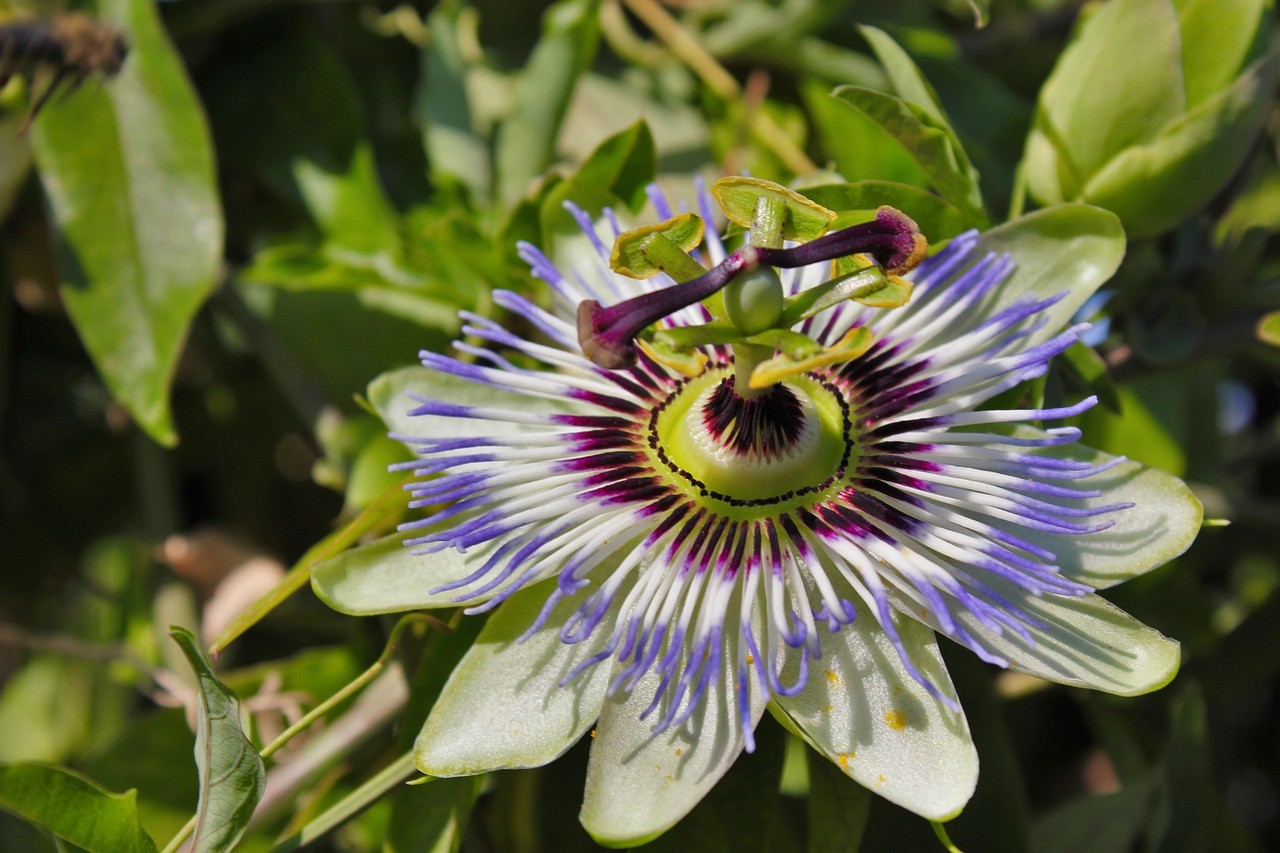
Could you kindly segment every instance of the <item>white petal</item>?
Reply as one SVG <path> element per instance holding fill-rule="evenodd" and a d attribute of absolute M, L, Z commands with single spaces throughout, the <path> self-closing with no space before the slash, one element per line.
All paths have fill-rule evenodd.
<path fill-rule="evenodd" d="M 551 588 L 547 584 L 517 594 L 496 609 L 472 646 L 452 673 L 417 740 L 415 748 L 417 767 L 432 776 L 468 775 L 500 769 L 541 766 L 557 758 L 587 731 L 600 713 L 609 676 L 608 661 L 586 671 L 562 687 L 559 682 L 599 646 L 591 641 L 570 645 L 561 642 L 557 631 L 575 607 L 562 602 L 552 613 L 545 626 L 521 644 L 515 641 L 533 624 Z"/>
<path fill-rule="evenodd" d="M 956 607 L 952 617 L 989 649 L 1006 658 L 1012 667 L 1054 682 L 1128 696 L 1150 692 L 1166 685 L 1176 673 L 1180 662 L 1180 645 L 1097 595 L 1078 597 L 1048 595 L 1038 598 L 995 578 L 989 585 L 1043 625 L 1027 627 L 1034 641 L 1033 645 L 1009 630 L 998 636 L 978 622 L 968 611 Z M 931 613 L 920 617 L 933 625 Z"/>
<path fill-rule="evenodd" d="M 733 679 L 736 666 L 736 639 L 726 639 L 721 650 L 723 665 L 721 678 L 707 687 L 702 703 L 685 724 L 654 735 L 651 728 L 667 709 L 662 704 L 643 722 L 638 717 L 653 699 L 660 679 L 654 672 L 646 675 L 624 701 L 606 700 L 592 745 L 583 806 L 579 817 L 583 825 L 598 843 L 612 847 L 638 846 L 660 835 L 687 814 L 713 787 L 743 750 L 744 742 L 737 712 Z M 767 705 L 753 670 L 749 681 L 751 725 L 755 726 Z"/>
<path fill-rule="evenodd" d="M 368 389 L 368 398 L 391 432 L 420 439 L 454 438 L 479 435 L 492 436 L 511 435 L 538 430 L 522 423 L 424 415 L 412 417 L 408 412 L 420 404 L 412 395 L 459 405 L 498 408 L 541 413 L 566 413 L 574 411 L 571 402 L 515 393 L 420 366 L 392 370 L 372 380 Z"/>
<path fill-rule="evenodd" d="M 313 590 L 320 599 L 338 611 L 354 615 L 370 615 L 426 608 L 456 606 L 457 590 L 432 591 L 468 576 L 483 566 L 487 550 L 477 550 L 464 554 L 452 548 L 425 555 L 414 554 L 402 541 L 409 535 L 400 532 L 344 552 L 336 557 L 314 564 L 311 578 Z"/>
<path fill-rule="evenodd" d="M 1102 490 L 1102 496 L 1076 502 L 1076 506 L 1100 506 L 1132 502 L 1133 507 L 1094 519 L 1114 521 L 1112 528 L 1087 535 L 1066 535 L 1023 530 L 1005 523 L 1000 526 L 1054 553 L 1063 575 L 1102 590 L 1151 570 L 1184 553 L 1201 529 L 1203 511 L 1200 503 L 1182 481 L 1159 470 L 1130 461 L 1086 479 L 1073 482 L 1078 488 Z M 1027 448 L 1032 454 L 1102 464 L 1115 457 L 1077 444 L 1059 447 Z M 1045 433 L 1021 426 L 1014 433 L 1020 436 L 1039 436 Z"/>
<path fill-rule="evenodd" d="M 797 696 L 775 700 L 804 738 L 815 748 L 855 780 L 880 796 L 930 820 L 947 820 L 958 814 L 973 794 L 978 776 L 978 759 L 964 715 L 947 708 L 908 674 L 888 637 L 868 615 L 864 614 L 835 634 L 822 631 L 823 659 L 811 663 L 807 687 Z M 897 619 L 899 634 L 915 665 L 943 694 L 955 695 L 931 629 L 909 618 Z"/>

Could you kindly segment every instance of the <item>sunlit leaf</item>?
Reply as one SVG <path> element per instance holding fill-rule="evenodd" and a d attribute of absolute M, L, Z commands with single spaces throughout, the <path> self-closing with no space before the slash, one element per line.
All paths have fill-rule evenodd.
<path fill-rule="evenodd" d="M 203 112 L 177 55 L 162 31 L 154 5 L 146 0 L 101 0 L 98 11 L 125 31 L 132 46 L 122 72 L 106 86 L 84 86 L 43 112 L 35 123 L 32 138 L 38 169 L 56 228 L 55 242 L 64 302 L 88 350 L 111 392 L 154 439 L 168 446 L 177 442 L 168 404 L 169 386 L 193 316 L 217 283 L 222 253 L 224 228 L 214 178 L 213 153 Z"/>
<path fill-rule="evenodd" d="M 987 221 L 976 172 L 951 129 L 934 118 L 924 109 L 901 99 L 868 89 L 846 86 L 835 89 L 834 95 L 890 133 L 911 155 L 941 195 L 965 214 L 973 225 L 984 225 Z"/>
<path fill-rule="evenodd" d="M 240 728 L 240 707 L 238 698 L 219 681 L 198 647 L 194 635 L 182 628 L 172 627 L 169 634 L 179 645 L 196 675 L 199 686 L 195 756 L 200 779 L 200 792 L 196 826 L 191 840 L 195 853 L 219 853 L 233 849 L 247 828 L 248 822 L 265 789 L 265 774 L 262 760 Z"/>
<path fill-rule="evenodd" d="M 534 178 L 550 164 L 554 148 L 554 141 L 577 78 L 594 57 L 598 34 L 598 0 L 561 0 L 544 13 L 542 36 L 521 73 L 516 89 L 514 111 L 499 128 L 496 145 L 495 164 L 499 199 L 506 207 L 525 194 Z"/>

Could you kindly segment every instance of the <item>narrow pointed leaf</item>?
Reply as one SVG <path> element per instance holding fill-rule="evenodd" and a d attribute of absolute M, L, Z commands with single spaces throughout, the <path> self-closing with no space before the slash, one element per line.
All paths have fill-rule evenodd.
<path fill-rule="evenodd" d="M 135 789 L 119 794 L 110 793 L 83 776 L 65 768 L 36 764 L 0 765 L 0 808 L 50 832 L 58 837 L 91 853 L 154 853 L 156 845 L 141 827 L 138 815 Z"/>
<path fill-rule="evenodd" d="M 986 225 L 987 219 L 978 183 L 978 175 L 951 129 L 930 115 L 925 109 L 898 98 L 865 88 L 845 86 L 833 91 L 835 96 L 873 121 L 894 136 L 910 154 L 944 198 L 964 213 L 972 225 Z"/>
<path fill-rule="evenodd" d="M 525 194 L 534 178 L 546 169 L 553 157 L 555 139 L 577 79 L 594 57 L 599 29 L 597 12 L 600 0 L 561 0 L 549 8 L 543 17 L 542 36 L 522 72 L 516 88 L 513 112 L 499 128 L 495 153 L 499 201 L 505 208 Z"/>
<path fill-rule="evenodd" d="M 949 124 L 936 93 L 907 53 L 892 37 L 882 30 L 871 26 L 861 26 L 860 31 L 872 48 L 889 78 L 896 94 L 904 100 L 924 109 L 931 118 L 943 125 Z"/>
<path fill-rule="evenodd" d="M 239 699 L 218 680 L 190 632 L 178 627 L 171 627 L 170 635 L 183 651 L 198 679 L 199 689 L 195 756 L 200 779 L 200 791 L 196 826 L 192 839 L 192 849 L 197 853 L 219 853 L 233 849 L 245 831 L 265 787 L 265 773 L 261 758 L 241 729 Z"/>
<path fill-rule="evenodd" d="M 44 111 L 35 123 L 32 138 L 38 169 L 56 228 L 54 239 L 63 298 L 72 320 L 110 391 L 152 438 L 168 446 L 177 442 L 168 402 L 168 389 L 192 319 L 215 285 L 220 268 L 224 229 L 215 183 L 211 143 L 203 112 L 179 59 L 162 30 L 155 5 L 145 0 L 100 0 L 99 12 L 125 32 L 132 48 L 120 76 L 102 85 L 86 85 Z"/>

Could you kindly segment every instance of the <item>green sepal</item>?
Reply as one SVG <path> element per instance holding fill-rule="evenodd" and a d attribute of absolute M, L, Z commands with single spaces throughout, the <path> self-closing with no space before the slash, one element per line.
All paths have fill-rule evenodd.
<path fill-rule="evenodd" d="M 640 227 L 623 233 L 615 241 L 610 260 L 611 270 L 634 279 L 646 279 L 664 271 L 679 283 L 701 276 L 707 270 L 686 253 L 701 244 L 704 233 L 704 224 L 701 218 L 691 213 L 684 213 L 659 223 Z"/>
<path fill-rule="evenodd" d="M 761 197 L 781 203 L 786 212 L 782 225 L 782 237 L 799 242 L 806 242 L 824 234 L 830 228 L 836 217 L 835 213 L 802 195 L 779 184 L 755 178 L 734 176 L 718 180 L 711 186 L 711 192 L 728 218 L 737 225 L 751 228 Z"/>

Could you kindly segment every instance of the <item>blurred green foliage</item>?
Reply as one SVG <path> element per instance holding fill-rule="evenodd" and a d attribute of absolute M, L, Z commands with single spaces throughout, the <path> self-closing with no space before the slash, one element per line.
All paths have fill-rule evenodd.
<path fill-rule="evenodd" d="M 856 0 L 698 0 L 667 5 L 702 51 L 698 60 L 671 48 L 618 0 L 382 2 L 351 0 L 89 0 L 75 5 L 119 27 L 131 44 L 124 71 L 55 99 L 21 135 L 24 112 L 51 72 L 22 73 L 0 93 L 0 341 L 0 850 L 160 849 L 210 797 L 232 803 L 221 838 L 204 833 L 206 849 L 292 849 L 303 840 L 340 851 L 593 850 L 576 820 L 586 755 L 582 745 L 545 769 L 403 787 L 399 764 L 448 674 L 481 627 L 478 618 L 407 636 L 388 675 L 253 771 L 251 753 L 192 755 L 215 731 L 178 709 L 204 701 L 227 739 L 256 748 L 360 673 L 381 651 L 391 624 L 338 617 L 305 591 L 275 610 L 196 677 L 165 632 L 184 624 L 207 642 L 239 612 L 337 524 L 386 533 L 400 517 L 398 478 L 385 467 L 407 457 L 384 433 L 385 391 L 420 349 L 443 350 L 460 331 L 459 309 L 492 316 L 495 287 L 546 297 L 514 251 L 517 238 L 553 248 L 571 232 L 561 201 L 641 219 L 650 178 L 687 195 L 692 176 L 737 172 L 793 183 L 852 223 L 886 202 L 915 216 L 933 243 L 1038 205 L 1080 199 L 1115 211 L 1128 230 L 1127 258 L 1102 295 L 1080 309 L 1095 329 L 1019 400 L 1053 406 L 1096 392 L 1104 403 L 1079 419 L 1087 443 L 1187 478 L 1212 525 L 1183 558 L 1114 592 L 1114 601 L 1183 644 L 1184 670 L 1165 691 L 1132 702 L 1066 691 L 947 655 L 984 764 L 975 800 L 947 830 L 968 851 L 1247 851 L 1280 848 L 1280 183 L 1273 4 L 1260 0 Z M 751 755 L 657 848 L 768 850 L 937 849 L 929 825 L 852 784 L 767 722 Z M 7 20 L 58 13 L 57 3 L 0 3 Z"/>

